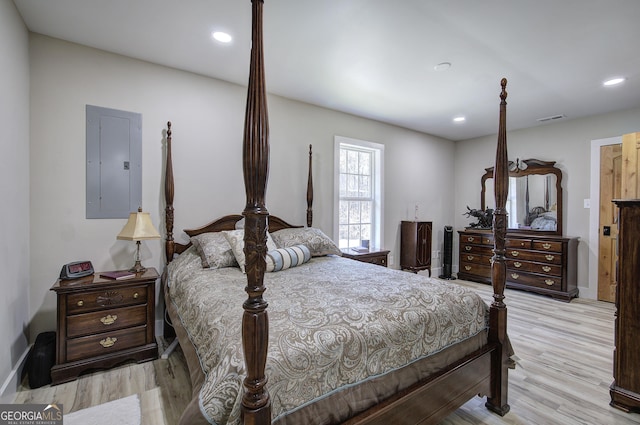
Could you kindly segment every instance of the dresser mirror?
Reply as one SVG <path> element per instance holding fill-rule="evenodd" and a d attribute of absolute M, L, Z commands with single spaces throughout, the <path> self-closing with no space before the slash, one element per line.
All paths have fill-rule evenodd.
<path fill-rule="evenodd" d="M 555 166 L 555 161 L 542 161 L 535 159 L 509 161 L 509 193 L 506 206 L 508 214 L 508 230 L 520 232 L 541 232 L 554 235 L 562 235 L 562 176 L 562 171 Z M 487 169 L 481 180 L 481 209 L 495 208 L 493 176 L 493 167 Z"/>

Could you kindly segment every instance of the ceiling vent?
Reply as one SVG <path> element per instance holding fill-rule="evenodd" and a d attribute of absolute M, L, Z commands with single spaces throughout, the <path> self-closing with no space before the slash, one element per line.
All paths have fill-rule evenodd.
<path fill-rule="evenodd" d="M 556 115 L 547 117 L 539 118 L 536 120 L 539 122 L 545 122 L 562 119 L 566 118 L 567 117 L 563 114 L 560 114 Z"/>

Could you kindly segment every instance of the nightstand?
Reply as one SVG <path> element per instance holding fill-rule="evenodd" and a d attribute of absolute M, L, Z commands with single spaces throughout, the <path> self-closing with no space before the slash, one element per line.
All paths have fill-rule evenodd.
<path fill-rule="evenodd" d="M 363 252 L 357 252 L 351 249 L 342 249 L 343 257 L 363 262 L 379 265 L 387 267 L 387 256 L 390 251 L 386 250 L 373 251 Z"/>
<path fill-rule="evenodd" d="M 148 268 L 145 272 L 125 280 L 102 279 L 99 272 L 87 277 L 71 280 L 58 280 L 51 289 L 57 293 L 57 330 L 56 363 L 51 371 L 52 385 L 74 380 L 83 372 L 94 369 L 107 369 L 129 360 L 141 362 L 157 358 L 158 350 L 155 338 L 155 285 L 159 276 L 155 268 Z"/>

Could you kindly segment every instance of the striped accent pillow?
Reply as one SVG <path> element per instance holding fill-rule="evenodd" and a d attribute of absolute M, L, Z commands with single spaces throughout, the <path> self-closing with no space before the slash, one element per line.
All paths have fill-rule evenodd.
<path fill-rule="evenodd" d="M 265 258 L 266 262 L 266 272 L 276 272 L 300 265 L 310 260 L 311 256 L 309 248 L 304 245 L 298 245 L 286 248 L 281 248 L 274 250 L 268 251 Z"/>

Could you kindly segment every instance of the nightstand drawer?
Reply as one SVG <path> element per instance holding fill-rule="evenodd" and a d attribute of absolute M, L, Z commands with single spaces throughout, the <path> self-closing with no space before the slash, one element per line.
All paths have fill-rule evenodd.
<path fill-rule="evenodd" d="M 132 327 L 145 324 L 147 319 L 147 306 L 145 304 L 137 306 L 106 310 L 69 316 L 67 320 L 67 336 L 70 338 L 96 333 L 116 330 L 128 327 Z"/>
<path fill-rule="evenodd" d="M 73 314 L 117 307 L 135 304 L 144 304 L 147 300 L 147 286 L 121 287 L 114 286 L 106 290 L 70 294 L 66 296 L 67 306 L 67 314 Z"/>
<path fill-rule="evenodd" d="M 127 329 L 71 339 L 67 340 L 67 361 L 73 361 L 88 358 L 143 345 L 146 343 L 146 326 L 143 325 L 135 328 Z"/>

